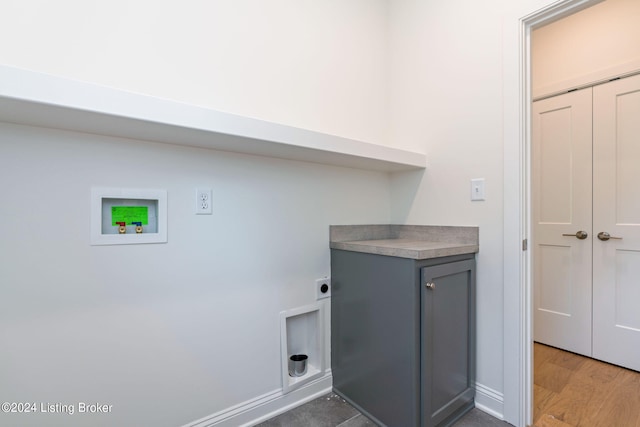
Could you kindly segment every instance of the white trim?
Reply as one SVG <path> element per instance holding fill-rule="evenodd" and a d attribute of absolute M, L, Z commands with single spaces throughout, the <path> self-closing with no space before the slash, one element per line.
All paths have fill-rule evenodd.
<path fill-rule="evenodd" d="M 68 130 L 116 137 L 206 148 L 255 155 L 389 172 L 404 170 L 425 169 L 427 159 L 424 154 L 356 140 L 222 112 L 211 109 L 46 74 L 0 65 L 0 121 L 25 125 Z"/>
<path fill-rule="evenodd" d="M 601 84 L 606 83 L 615 78 L 623 78 L 640 73 L 640 57 L 638 59 L 614 66 L 607 67 L 596 71 L 591 72 L 575 78 L 551 84 L 543 87 L 533 88 L 533 100 L 536 101 L 564 93 L 571 90 L 576 90 Z"/>
<path fill-rule="evenodd" d="M 282 389 L 272 391 L 210 415 L 186 424 L 182 427 L 247 427 L 255 425 L 326 394 L 332 391 L 332 377 L 330 369 L 323 377 L 309 383 L 287 394 L 283 393 Z"/>
<path fill-rule="evenodd" d="M 331 370 L 327 370 L 324 376 L 289 393 L 285 393 L 280 389 L 262 395 L 184 425 L 183 427 L 248 427 L 258 424 L 331 392 L 332 388 L 332 377 Z M 503 421 L 503 409 L 504 399 L 503 394 L 482 384 L 475 383 L 476 395 L 475 406 L 480 410 Z"/>
<path fill-rule="evenodd" d="M 504 25 L 507 31 L 503 38 L 505 55 L 512 55 L 505 58 L 504 65 L 503 114 L 504 132 L 504 186 L 503 279 L 504 304 L 503 309 L 503 393 L 504 405 L 503 416 L 506 421 L 518 427 L 524 426 L 524 411 L 527 404 L 523 399 L 522 392 L 524 385 L 522 381 L 521 344 L 523 337 L 522 328 L 522 293 L 521 289 L 522 255 L 522 241 L 526 236 L 522 229 L 522 158 L 521 141 L 524 135 L 522 124 L 524 114 L 521 110 L 523 106 L 524 72 L 522 51 L 524 32 L 521 17 L 511 17 Z"/>
<path fill-rule="evenodd" d="M 503 269 L 504 303 L 503 361 L 504 365 L 504 419 L 518 427 L 526 426 L 532 422 L 532 403 L 533 386 L 532 377 L 531 272 L 529 267 L 531 260 L 531 251 L 522 251 L 522 241 L 530 236 L 530 174 L 529 170 L 530 108 L 532 100 L 530 88 L 530 60 L 529 37 L 532 29 L 556 20 L 598 3 L 603 0 L 559 0 L 536 11 L 528 13 L 517 13 L 523 10 L 514 2 L 514 15 L 508 17 L 504 24 L 503 47 L 504 62 L 503 83 L 504 199 Z"/>
<path fill-rule="evenodd" d="M 91 190 L 91 202 L 90 239 L 91 245 L 111 245 L 132 244 L 167 243 L 167 191 L 159 189 L 141 189 L 119 188 L 93 187 Z M 155 232 L 138 234 L 130 232 L 126 234 L 103 234 L 103 199 L 110 199 L 108 198 L 127 200 L 140 205 L 144 205 L 143 201 L 149 200 L 157 202 L 156 211 L 154 212 L 155 228 Z M 109 223 L 110 219 L 105 219 Z"/>
<path fill-rule="evenodd" d="M 324 310 L 319 301 L 313 304 L 280 312 L 281 340 L 281 371 L 283 387 L 283 393 L 288 393 L 322 376 L 325 371 L 324 351 L 325 345 Z M 307 373 L 299 377 L 289 377 L 289 356 L 295 351 L 288 346 L 292 344 L 295 349 L 304 351 L 308 356 Z M 303 315 L 306 321 L 300 322 L 305 326 L 302 335 L 288 337 L 288 322 Z"/>
<path fill-rule="evenodd" d="M 475 388 L 476 388 L 475 407 L 480 410 L 498 419 L 503 420 L 504 418 L 504 395 L 501 393 L 493 389 L 482 384 L 476 383 Z"/>

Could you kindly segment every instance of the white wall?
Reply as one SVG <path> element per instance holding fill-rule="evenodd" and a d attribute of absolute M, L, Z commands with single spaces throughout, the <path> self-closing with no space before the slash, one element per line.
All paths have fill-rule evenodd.
<path fill-rule="evenodd" d="M 501 14 L 499 3 L 473 2 L 458 0 L 443 2 L 427 2 L 416 0 L 390 1 L 391 25 L 391 139 L 427 155 L 428 165 L 425 174 L 412 172 L 395 175 L 392 181 L 392 217 L 394 222 L 453 225 L 478 225 L 480 229 L 480 251 L 477 258 L 477 358 L 477 382 L 497 392 L 503 391 L 502 311 L 495 308 L 502 306 L 503 291 L 502 262 L 502 216 L 503 202 L 502 149 Z M 486 178 L 486 202 L 470 202 L 470 182 L 471 178 Z"/>
<path fill-rule="evenodd" d="M 95 2 L 79 0 L 4 0 L 0 17 L 0 63 L 203 106 L 223 111 L 371 142 L 386 143 L 387 83 L 386 0 L 334 0 L 312 1 L 282 0 L 215 0 L 155 1 L 151 0 Z"/>
<path fill-rule="evenodd" d="M 245 172 L 236 166 L 241 162 L 243 169 L 254 161 L 257 175 L 249 183 L 259 184 L 272 172 L 275 177 L 268 187 L 277 192 L 288 205 L 295 205 L 300 198 L 306 203 L 316 202 L 304 189 L 287 187 L 289 180 L 301 180 L 315 190 L 313 196 L 334 189 L 346 205 L 338 211 L 331 210 L 325 221 L 357 223 L 384 220 L 390 217 L 395 222 L 430 224 L 480 225 L 481 251 L 478 258 L 478 381 L 496 392 L 496 400 L 504 394 L 504 415 L 511 423 L 522 425 L 523 413 L 519 405 L 522 400 L 521 360 L 525 357 L 518 338 L 526 327 L 522 322 L 524 291 L 520 283 L 526 266 L 522 263 L 521 237 L 526 236 L 526 223 L 523 221 L 522 200 L 526 197 L 522 179 L 526 155 L 523 144 L 523 85 L 525 84 L 521 67 L 521 19 L 556 2 L 551 0 L 489 0 L 482 3 L 468 0 L 452 0 L 447 2 L 423 2 L 418 0 L 390 0 L 388 30 L 385 21 L 380 18 L 387 2 L 377 2 L 372 9 L 370 2 L 322 2 L 327 8 L 342 7 L 351 10 L 347 3 L 361 6 L 355 19 L 363 25 L 346 26 L 332 29 L 343 36 L 333 39 L 333 48 L 363 59 L 325 54 L 293 64 L 296 72 L 284 75 L 261 73 L 264 67 L 233 67 L 226 74 L 215 75 L 218 70 L 184 42 L 165 59 L 161 55 L 151 55 L 143 60 L 137 54 L 142 50 L 127 47 L 128 43 L 138 46 L 131 38 L 118 41 L 118 32 L 103 36 L 100 30 L 92 35 L 92 26 L 98 26 L 101 30 L 110 28 L 118 16 L 132 17 L 122 12 L 127 5 L 105 16 L 115 19 L 78 20 L 74 10 L 86 10 L 89 6 L 68 0 L 65 7 L 42 2 L 36 8 L 33 2 L 9 2 L 15 13 L 2 15 L 0 51 L 4 63 L 74 77 L 177 99 L 185 93 L 184 101 L 204 104 L 197 99 L 213 99 L 222 104 L 210 106 L 242 114 L 270 119 L 269 114 L 282 114 L 272 120 L 378 142 L 384 140 L 385 112 L 388 111 L 388 143 L 427 152 L 429 164 L 425 173 L 407 173 L 391 177 L 391 203 L 385 197 L 388 197 L 389 184 L 386 176 L 323 166 L 310 166 L 316 181 L 312 185 L 306 178 L 307 165 L 223 154 L 236 160 L 216 163 L 221 169 L 227 165 L 230 169 L 220 177 L 229 196 L 236 187 L 235 180 L 245 180 Z M 172 152 L 155 155 L 155 150 L 143 150 L 149 157 L 156 157 L 171 171 L 177 153 L 198 153 L 185 156 L 185 162 L 175 173 L 165 175 L 162 169 L 155 169 L 142 183 L 155 186 L 157 182 L 170 188 L 170 201 L 179 194 L 185 204 L 193 185 L 202 185 L 202 181 L 212 180 L 217 169 L 207 169 L 202 165 L 201 150 L 164 148 Z M 17 246 L 16 254 L 5 259 L 25 269 L 11 268 L 12 274 L 41 275 L 30 271 L 27 260 L 45 261 L 58 246 L 48 230 L 52 227 L 47 219 L 44 229 L 36 227 L 37 237 L 21 240 L 31 245 Z M 184 413 L 205 415 L 233 402 L 240 402 L 249 395 L 254 396 L 275 386 L 276 372 L 264 372 L 270 379 L 248 384 L 250 390 L 239 392 L 216 405 L 196 401 L 194 404 L 183 397 L 179 401 L 187 405 L 195 405 Z M 322 49 L 327 32 L 315 25 L 320 22 L 327 25 L 336 18 L 319 13 L 318 22 L 297 9 L 291 1 L 286 8 L 294 7 L 289 17 L 301 14 L 309 18 L 299 31 L 316 41 L 309 45 L 309 51 L 329 52 L 331 49 Z M 76 41 L 84 49 L 64 55 L 67 50 L 48 42 L 48 38 L 64 43 L 61 46 L 74 46 L 72 33 L 66 39 L 55 32 L 33 31 L 32 21 L 45 29 L 67 27 L 75 22 L 90 22 L 82 35 L 93 42 Z M 41 158 L 35 164 L 39 169 L 28 169 L 17 177 L 35 179 L 33 175 L 45 166 L 55 183 L 63 183 L 80 192 L 87 191 L 90 183 L 79 189 L 73 175 L 55 168 L 56 165 Z M 102 64 L 92 65 L 101 58 L 73 60 L 81 53 L 92 55 L 91 45 L 99 42 L 111 48 L 95 50 L 113 61 L 131 59 L 136 67 L 123 67 L 120 61 L 105 73 L 103 78 L 114 76 L 115 82 L 99 80 Z M 187 250 L 194 244 L 204 244 L 194 230 L 195 225 L 170 223 L 170 244 L 180 244 Z M 0 208 L 39 218 L 38 214 L 22 206 L 28 202 L 26 193 L 15 194 L 21 187 L 1 189 L 10 202 Z M 54 324 L 25 308 L 34 300 L 26 293 L 28 288 L 17 289 L 24 303 L 17 307 L 32 315 L 24 329 L 11 326 L 13 333 L 34 331 L 40 325 Z M 209 299 L 199 298 L 197 284 L 189 285 L 186 303 L 178 298 L 166 307 L 175 314 L 175 319 L 181 319 L 182 307 L 203 306 Z M 102 178 L 97 184 L 109 185 L 120 168 L 111 166 L 116 164 L 116 156 L 104 147 L 98 151 L 113 161 L 101 173 L 95 164 L 77 176 L 100 173 Z M 253 214 L 246 211 L 263 209 L 267 196 L 241 188 L 245 210 L 235 211 L 241 219 Z M 305 298 L 299 297 L 293 287 L 275 279 L 297 277 L 296 271 L 273 274 L 276 292 L 284 300 L 290 299 L 296 304 Z M 314 257 L 319 256 L 321 267 L 301 266 L 300 278 L 326 273 L 328 252 L 326 252 L 326 236 L 321 237 L 324 252 L 310 252 L 310 262 L 320 262 Z M 469 178 L 485 177 L 487 186 L 487 201 L 471 203 L 469 200 Z M 282 59 L 289 50 L 286 45 L 268 43 L 269 53 L 257 65 L 281 64 L 275 58 Z M 389 63 L 391 64 L 387 80 L 379 75 L 385 67 L 374 65 L 387 59 L 372 47 L 384 45 L 384 34 L 389 31 Z M 91 251 L 80 252 L 77 247 L 85 248 L 84 234 L 70 235 L 65 245 L 74 245 L 76 259 L 92 261 Z M 339 89 L 340 97 L 324 93 L 327 88 L 316 83 L 322 80 L 323 71 L 339 68 L 352 74 L 331 74 L 331 86 Z M 70 285 L 79 288 L 88 278 L 97 281 L 99 288 L 110 289 L 96 278 L 76 271 L 79 264 L 73 263 Z M 227 18 L 236 25 L 245 19 L 245 15 L 234 16 L 235 5 L 245 12 L 250 3 L 216 3 L 216 8 L 226 4 Z M 266 24 L 258 16 L 251 21 L 255 26 L 247 34 L 254 32 L 268 39 L 271 31 L 278 33 L 277 25 Z M 69 272 L 45 262 L 46 271 L 40 276 L 57 278 L 60 284 Z M 18 150 L 17 154 L 26 165 L 31 153 L 40 153 L 29 143 L 22 148 L 10 144 L 5 149 Z M 191 342 L 203 343 L 198 338 L 208 336 L 207 330 L 198 327 L 193 335 L 175 335 Z M 199 318 L 211 316 L 208 307 L 194 310 L 197 314 L 181 331 L 198 324 Z M 245 303 L 238 287 L 224 287 L 239 294 L 228 294 L 235 301 L 228 306 L 233 308 Z M 275 14 L 270 6 L 258 11 L 285 25 L 284 12 Z M 166 17 L 173 15 L 161 5 L 165 19 L 155 14 L 152 22 L 160 23 L 159 27 L 172 28 Z M 108 265 L 124 258 L 112 249 L 102 249 Z M 174 243 L 174 229 L 190 228 L 190 238 Z M 169 301 L 173 285 L 163 283 L 159 300 Z M 271 228 L 274 213 L 258 222 L 255 228 Z M 308 99 L 317 100 L 319 118 L 308 112 Z M 33 131 L 18 141 L 31 141 L 49 136 Z M 272 255 L 271 259 L 276 265 L 291 265 L 285 256 Z M 205 73 L 180 78 L 203 62 Z M 224 347 L 205 347 L 195 353 L 209 356 Z M 169 354 L 178 350 L 176 345 L 166 352 L 169 355 L 161 359 L 166 364 L 167 359 L 183 360 L 180 355 Z M 145 296 L 156 293 L 156 288 L 145 281 L 142 284 Z M 54 154 L 62 159 L 62 140 L 51 146 Z M 235 345 L 226 349 L 221 357 L 225 363 L 231 359 Z M 355 189 L 342 188 L 353 175 L 358 178 Z M 244 49 L 231 49 L 234 44 L 223 44 L 230 47 L 226 58 L 234 59 L 234 52 L 246 52 Z M 274 96 L 284 84 L 291 99 Z M 228 213 L 228 228 L 247 221 L 236 222 L 236 215 Z M 211 393 L 210 386 L 196 381 L 198 392 Z M 129 35 L 135 28 L 130 22 L 117 30 Z M 122 303 L 130 288 L 123 286 L 116 296 Z M 370 210 L 360 205 L 360 192 L 368 197 Z M 78 302 L 80 305 L 96 297 L 63 301 L 65 305 Z M 357 31 L 355 47 L 344 42 L 351 40 L 349 30 Z M 320 245 L 320 237 L 304 241 L 303 246 Z M 323 184 L 334 171 L 339 171 L 339 180 Z M 369 26 L 358 19 L 368 16 L 365 9 L 373 11 Z M 131 308 L 134 312 L 148 312 L 142 302 Z M 197 174 L 187 167 L 191 161 L 202 166 Z M 68 387 L 69 394 L 83 387 L 73 381 Z M 103 257 L 94 263 L 98 272 L 104 269 Z M 247 274 L 237 281 L 254 287 Z M 198 378 L 197 364 L 185 375 Z M 126 250 L 134 253 L 146 253 L 146 248 L 131 248 Z M 12 161 L 11 175 L 23 168 Z M 192 25 L 201 31 L 217 31 L 206 26 Z M 7 17 L 22 14 L 25 18 L 14 22 Z M 78 74 L 88 67 L 86 74 L 76 75 L 65 69 L 71 60 L 69 68 Z M 230 64 L 241 64 L 245 56 L 229 61 Z M 236 265 L 233 256 L 226 256 L 223 261 Z M 188 35 L 175 35 L 179 41 L 190 40 Z M 7 312 L 9 316 L 19 316 L 15 307 Z M 187 70 L 171 71 L 188 62 Z M 134 172 L 127 172 L 121 181 L 128 181 Z M 301 217 L 291 214 L 286 221 L 296 221 Z M 155 31 L 154 38 L 162 38 L 160 28 Z M 93 159 L 87 151 L 79 159 Z M 313 221 L 313 227 L 325 226 L 321 221 Z M 237 26 L 229 25 L 226 30 L 232 34 Z M 159 349 L 162 341 L 158 337 L 153 344 Z M 313 65 L 302 73 L 302 63 Z M 267 236 L 260 240 L 262 247 L 267 246 Z M 163 252 L 162 245 L 148 250 Z M 151 71 L 163 73 L 155 80 Z M 67 194 L 70 199 L 80 198 L 78 194 Z M 46 249 L 33 244 L 42 240 Z M 216 287 L 227 284 L 226 280 L 216 282 Z M 56 224 L 64 219 L 58 211 Z M 390 88 L 382 94 L 381 89 L 388 83 Z M 74 5 L 70 19 L 64 17 Z M 28 8 L 34 8 L 34 16 L 29 16 Z M 181 26 L 188 34 L 192 26 Z M 207 153 L 207 157 L 215 157 L 221 153 Z M 211 252 L 221 254 L 228 253 L 220 249 Z M 154 375 L 140 374 L 144 380 Z M 216 75 L 228 78 L 202 78 Z M 358 76 L 360 81 L 351 81 L 350 77 Z M 12 237 L 21 231 L 11 229 Z M 63 339 L 62 331 L 53 336 Z M 182 60 L 176 60 L 178 54 L 184 53 Z M 57 384 L 62 381 L 62 374 L 58 374 Z M 56 361 L 69 355 L 58 355 Z M 275 230 L 283 230 L 282 222 Z M 222 107 L 238 106 L 236 110 Z M 141 329 L 148 323 L 139 322 Z M 360 56 L 361 49 L 369 53 Z M 345 67 L 335 67 L 336 61 Z M 72 262 L 64 258 L 67 267 Z M 45 284 L 35 284 L 45 290 Z M 223 55 L 224 48 L 215 52 Z M 202 276 L 204 271 L 190 277 Z M 146 24 L 145 31 L 154 25 Z M 193 79 L 194 84 L 183 81 Z M 51 295 L 59 301 L 61 296 Z M 186 390 L 187 384 L 178 390 Z M 38 342 L 32 342 L 30 345 L 37 346 Z M 234 79 L 236 73 L 242 78 Z"/>
<path fill-rule="evenodd" d="M 589 8 L 535 30 L 532 35 L 532 84 L 534 96 L 540 96 L 607 78 L 631 71 L 640 71 L 640 3 L 636 0 L 607 0 Z"/>
<path fill-rule="evenodd" d="M 278 312 L 314 302 L 314 279 L 329 274 L 328 224 L 390 222 L 389 178 L 386 174 L 38 129 L 3 125 L 0 131 L 0 182 L 14 184 L 0 188 L 0 216 L 8 230 L 0 241 L 0 282 L 6 294 L 1 301 L 0 338 L 13 344 L 1 357 L 0 382 L 7 401 L 70 402 L 99 400 L 114 405 L 114 412 L 105 418 L 68 418 L 69 425 L 178 425 L 225 410 L 281 388 Z M 118 1 L 102 4 L 79 1 L 4 1 L 0 18 L 0 63 L 371 142 L 385 143 L 387 103 L 387 4 L 386 0 L 326 1 L 321 2 L 228 0 L 184 2 Z M 119 247 L 89 247 L 89 189 L 94 186 L 166 188 L 169 192 L 169 244 Z M 214 216 L 196 217 L 192 212 L 194 187 L 209 186 L 214 190 Z M 10 420 L 45 425 L 56 420 L 42 415 Z M 46 209 L 32 210 L 29 193 L 43 199 Z M 238 359 L 248 356 L 256 359 L 254 366 Z"/>
<path fill-rule="evenodd" d="M 315 302 L 315 279 L 329 274 L 328 225 L 389 222 L 389 182 L 387 174 L 305 163 L 13 125 L 0 124 L 0 212 L 3 234 L 0 244 L 0 340 L 4 343 L 0 358 L 1 401 L 58 403 L 101 402 L 114 405 L 109 415 L 0 414 L 1 425 L 63 425 L 174 426 L 189 422 L 281 388 L 279 312 Z M 89 246 L 90 190 L 92 186 L 166 189 L 168 193 L 168 244 Z M 213 188 L 213 216 L 197 216 L 193 214 L 194 192 L 199 185 Z"/>
<path fill-rule="evenodd" d="M 390 3 L 390 55 L 392 67 L 390 74 L 390 140 L 401 146 L 426 152 L 428 161 L 426 172 L 397 174 L 392 179 L 392 219 L 397 222 L 441 224 L 472 224 L 480 226 L 480 252 L 478 256 L 478 349 L 477 379 L 483 392 L 478 396 L 484 406 L 516 426 L 526 425 L 527 329 L 527 253 L 521 250 L 522 239 L 527 237 L 526 185 L 527 163 L 525 90 L 529 83 L 524 67 L 526 34 L 523 22 L 553 7 L 558 11 L 570 4 L 576 6 L 586 5 L 590 1 L 512 0 L 426 2 L 417 0 L 395 0 Z M 486 202 L 469 202 L 470 178 L 486 178 Z"/>

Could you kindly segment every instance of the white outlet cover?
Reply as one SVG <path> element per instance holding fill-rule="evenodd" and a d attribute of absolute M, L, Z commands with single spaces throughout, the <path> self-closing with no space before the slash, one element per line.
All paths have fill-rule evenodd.
<path fill-rule="evenodd" d="M 212 215 L 212 190 L 209 188 L 197 188 L 195 194 L 195 214 L 200 215 Z"/>

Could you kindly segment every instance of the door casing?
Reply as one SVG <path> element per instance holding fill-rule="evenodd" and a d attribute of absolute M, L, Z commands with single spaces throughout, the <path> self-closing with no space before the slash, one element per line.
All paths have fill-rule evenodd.
<path fill-rule="evenodd" d="M 512 116 L 505 108 L 504 117 L 505 152 L 504 157 L 505 189 L 504 228 L 504 272 L 505 294 L 504 323 L 514 322 L 512 326 L 505 326 L 504 339 L 505 371 L 504 396 L 515 393 L 517 402 L 508 405 L 505 397 L 505 418 L 521 426 L 531 425 L 533 421 L 533 311 L 532 250 L 527 250 L 527 241 L 532 236 L 531 153 L 531 109 L 533 98 L 531 91 L 531 33 L 534 29 L 577 12 L 601 2 L 603 0 L 561 0 L 532 13 L 520 17 L 518 23 L 519 36 L 517 62 L 517 74 L 507 67 L 505 75 L 518 78 L 517 93 L 506 93 L 504 97 L 505 106 L 512 105 L 511 101 L 517 98 L 518 112 Z M 516 147 L 511 146 L 508 142 L 509 135 L 517 138 Z M 512 280 L 517 281 L 518 287 L 512 290 L 506 285 Z M 520 246 L 521 242 L 523 250 L 518 254 L 510 251 Z M 507 360 L 515 354 L 520 355 L 514 363 Z M 506 377 L 513 373 L 518 373 L 511 380 Z M 517 184 L 510 183 L 510 179 L 517 179 Z"/>

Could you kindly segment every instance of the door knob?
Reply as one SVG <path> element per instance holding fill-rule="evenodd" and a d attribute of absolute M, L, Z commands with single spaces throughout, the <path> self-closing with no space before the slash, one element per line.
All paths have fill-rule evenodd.
<path fill-rule="evenodd" d="M 615 237 L 606 232 L 599 232 L 597 235 L 598 239 L 599 239 L 602 241 L 606 241 L 612 239 L 620 240 L 623 238 L 621 237 Z"/>
<path fill-rule="evenodd" d="M 582 230 L 578 231 L 574 234 L 567 234 L 563 233 L 562 236 L 566 236 L 575 237 L 581 240 L 583 240 L 587 238 L 588 237 L 588 233 L 585 231 Z"/>
<path fill-rule="evenodd" d="M 426 287 L 430 289 L 435 289 L 435 283 L 431 282 L 429 282 L 425 284 Z"/>

